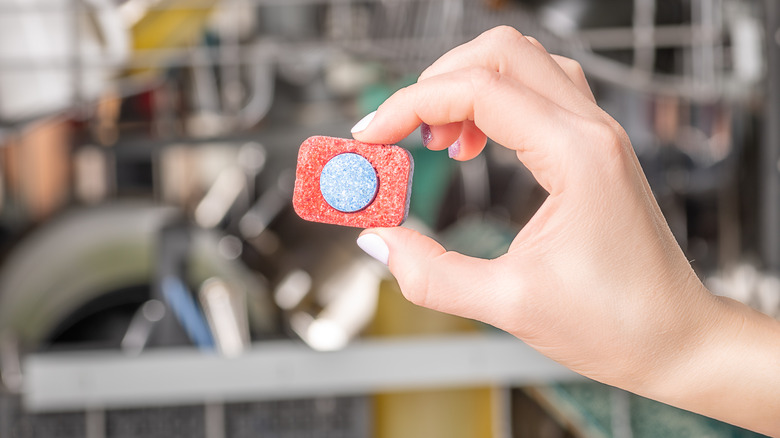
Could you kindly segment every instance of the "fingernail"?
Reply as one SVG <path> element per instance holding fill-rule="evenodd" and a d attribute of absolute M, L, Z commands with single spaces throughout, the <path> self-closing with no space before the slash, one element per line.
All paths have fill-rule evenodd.
<path fill-rule="evenodd" d="M 388 264 L 389 256 L 389 248 L 380 236 L 368 233 L 370 234 L 364 234 L 358 237 L 357 244 L 362 250 L 375 259 L 386 265 Z"/>
<path fill-rule="evenodd" d="M 350 133 L 357 133 L 365 130 L 373 119 L 376 113 L 376 111 L 370 113 L 363 118 L 353 126 Z"/>
<path fill-rule="evenodd" d="M 448 154 L 449 158 L 455 158 L 459 155 L 461 147 L 461 144 L 458 138 L 453 144 L 448 147 Z"/>
<path fill-rule="evenodd" d="M 430 142 L 431 142 L 432 138 L 432 134 L 431 127 L 427 124 L 422 122 L 421 127 L 421 134 L 423 146 L 427 147 Z"/>

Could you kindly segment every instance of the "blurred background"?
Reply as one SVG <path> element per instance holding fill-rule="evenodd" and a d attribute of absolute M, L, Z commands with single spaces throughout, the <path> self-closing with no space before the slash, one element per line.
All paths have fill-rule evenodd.
<path fill-rule="evenodd" d="M 774 317 L 780 316 L 780 35 L 780 4 L 767 0 L 0 0 L 0 437 L 511 437 L 750 437 L 754 434 L 588 381 L 543 358 L 517 340 L 479 323 L 422 310 L 406 302 L 386 269 L 363 254 L 354 243 L 359 230 L 304 222 L 292 212 L 291 199 L 297 148 L 310 135 L 349 136 L 350 127 L 447 50 L 501 23 L 538 38 L 551 51 L 580 61 L 600 104 L 626 128 L 663 211 L 693 266 L 714 292 L 736 298 Z M 509 151 L 490 145 L 478 159 L 461 164 L 423 148 L 417 134 L 403 141 L 416 160 L 409 226 L 435 237 L 450 249 L 487 258 L 500 255 L 547 195 Z"/>

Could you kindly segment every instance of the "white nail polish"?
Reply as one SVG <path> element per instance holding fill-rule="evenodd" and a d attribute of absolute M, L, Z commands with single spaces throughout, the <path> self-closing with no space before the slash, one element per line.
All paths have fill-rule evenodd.
<path fill-rule="evenodd" d="M 388 247 L 381 237 L 375 234 L 365 234 L 358 237 L 357 244 L 362 250 L 375 259 L 386 265 L 388 264 L 389 256 L 389 249 Z"/>
<path fill-rule="evenodd" d="M 376 111 L 370 113 L 363 118 L 358 122 L 354 126 L 351 130 L 351 133 L 357 133 L 362 131 L 366 129 L 373 119 L 376 113 Z"/>

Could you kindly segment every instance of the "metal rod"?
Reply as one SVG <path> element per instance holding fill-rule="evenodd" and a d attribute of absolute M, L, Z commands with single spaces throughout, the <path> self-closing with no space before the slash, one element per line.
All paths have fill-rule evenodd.
<path fill-rule="evenodd" d="M 655 20 L 656 4 L 655 0 L 634 0 L 633 33 L 634 53 L 633 67 L 637 70 L 653 73 L 655 64 Z"/>
<path fill-rule="evenodd" d="M 610 388 L 610 396 L 611 430 L 613 438 L 634 438 L 631 421 L 631 396 L 628 392 L 615 388 Z"/>
<path fill-rule="evenodd" d="M 84 69 L 82 57 L 81 43 L 82 33 L 82 17 L 85 12 L 85 7 L 82 0 L 71 0 L 72 6 L 71 10 L 69 11 L 71 24 L 70 35 L 71 40 L 69 49 L 71 50 L 70 59 L 70 69 L 72 92 L 71 99 L 75 107 L 79 107 L 83 100 L 84 94 L 83 85 L 83 73 Z"/>
<path fill-rule="evenodd" d="M 767 64 L 766 87 L 763 128 L 764 129 L 761 156 L 762 193 L 761 194 L 763 210 L 761 214 L 761 251 L 765 267 L 774 271 L 780 270 L 780 169 L 778 168 L 780 155 L 780 125 L 776 122 L 780 117 L 780 4 L 775 0 L 764 0 L 767 41 Z"/>
<path fill-rule="evenodd" d="M 242 58 L 239 35 L 237 26 L 227 26 L 223 25 L 218 28 L 221 41 L 219 52 L 220 60 L 220 75 L 222 91 L 222 104 L 223 112 L 233 120 L 231 129 L 237 125 L 236 121 L 245 92 L 241 79 L 240 68 Z M 242 12 L 242 4 L 240 0 L 230 0 L 223 3 L 224 12 L 229 17 L 231 22 L 240 22 Z"/>

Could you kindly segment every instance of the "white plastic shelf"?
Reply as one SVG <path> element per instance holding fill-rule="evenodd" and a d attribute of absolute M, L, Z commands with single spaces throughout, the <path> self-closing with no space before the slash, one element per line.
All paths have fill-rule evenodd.
<path fill-rule="evenodd" d="M 29 355 L 23 363 L 25 407 L 34 412 L 245 401 L 365 394 L 413 389 L 489 385 L 515 385 L 577 379 L 581 377 L 538 353 L 512 336 L 492 334 L 438 337 L 359 340 L 339 352 L 316 352 L 299 343 L 287 341 L 257 343 L 241 357 L 225 358 L 188 349 L 150 351 L 132 358 L 117 352 L 73 352 Z"/>

